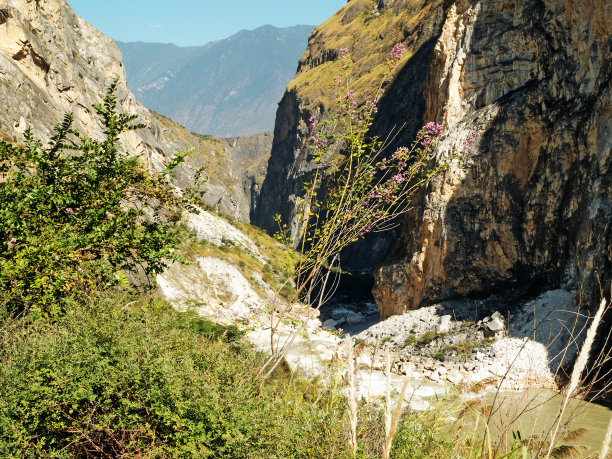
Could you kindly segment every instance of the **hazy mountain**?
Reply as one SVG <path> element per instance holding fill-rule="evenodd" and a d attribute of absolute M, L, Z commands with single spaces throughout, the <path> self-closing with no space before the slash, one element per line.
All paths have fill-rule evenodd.
<path fill-rule="evenodd" d="M 297 26 L 285 28 L 263 26 L 252 31 L 242 31 L 226 39 L 195 47 L 179 47 L 171 44 L 116 42 L 122 52 L 127 73 L 128 86 L 144 105 L 171 118 L 195 132 L 226 137 L 273 130 L 277 105 L 288 82 L 294 77 L 298 60 L 306 48 L 308 36 L 312 30 L 313 26 Z"/>

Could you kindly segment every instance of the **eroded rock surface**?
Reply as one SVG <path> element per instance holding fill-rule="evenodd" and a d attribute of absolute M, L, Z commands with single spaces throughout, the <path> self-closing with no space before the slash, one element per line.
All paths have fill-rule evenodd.
<path fill-rule="evenodd" d="M 507 302 L 503 297 L 491 296 L 485 300 L 469 301 L 448 301 L 393 316 L 359 333 L 356 337 L 372 347 L 391 350 L 397 357 L 395 371 L 415 379 L 427 379 L 438 382 L 460 383 L 485 381 L 514 389 L 537 386 L 554 388 L 563 381 L 586 335 L 587 314 L 576 307 L 577 293 L 559 289 L 544 293 L 532 301 Z M 374 365 L 380 367 L 384 364 L 381 352 Z"/>
<path fill-rule="evenodd" d="M 215 138 L 195 136 L 179 125 L 148 110 L 140 104 L 127 89 L 125 73 L 121 54 L 114 42 L 77 15 L 64 0 L 0 0 L 0 136 L 6 140 L 20 142 L 27 127 L 31 128 L 36 138 L 47 139 L 54 125 L 62 121 L 63 113 L 74 112 L 76 129 L 94 138 L 99 138 L 104 134 L 91 105 L 101 103 L 101 99 L 114 77 L 120 80 L 117 96 L 120 111 L 138 116 L 137 121 L 147 125 L 146 129 L 124 133 L 121 140 L 124 151 L 140 157 L 148 169 L 156 172 L 176 153 L 193 146 L 197 150 L 186 160 L 186 167 L 177 172 L 177 185 L 187 185 L 199 167 L 205 166 L 209 180 L 206 186 L 205 202 L 220 211 L 241 221 L 249 221 L 252 197 L 251 182 L 261 182 L 261 163 L 266 160 L 270 149 L 269 135 L 261 134 L 250 136 L 246 140 L 232 141 L 237 147 Z M 241 159 L 239 168 L 230 164 L 237 159 Z"/>
<path fill-rule="evenodd" d="M 333 100 L 332 78 L 340 68 L 338 50 L 348 47 L 355 62 L 350 75 L 362 101 L 368 98 L 378 65 L 385 59 L 394 43 L 401 41 L 409 50 L 395 79 L 386 87 L 372 132 L 383 134 L 398 126 L 405 126 L 396 139 L 398 143 L 408 143 L 418 127 L 430 120 L 444 125 L 446 136 L 441 145 L 443 152 L 460 146 L 470 132 L 478 134 L 472 150 L 413 200 L 414 207 L 404 220 L 401 232 L 379 235 L 352 249 L 344 259 L 358 259 L 366 269 L 386 257 L 376 274 L 375 295 L 382 319 L 449 298 L 479 297 L 515 289 L 518 298 L 534 297 L 544 291 L 561 287 L 581 291 L 581 305 L 587 309 L 597 304 L 602 290 L 607 296 L 612 274 L 612 198 L 610 141 L 611 11 L 609 2 L 596 0 L 587 4 L 566 0 L 468 1 L 352 0 L 327 22 L 314 29 L 296 75 L 279 106 L 273 149 L 255 218 L 257 225 L 274 230 L 270 216 L 278 212 L 295 232 L 301 186 L 312 168 L 306 145 L 309 116 L 326 112 Z"/>
<path fill-rule="evenodd" d="M 376 273 L 375 295 L 383 317 L 402 313 L 438 299 L 472 296 L 504 290 L 511 286 L 542 291 L 547 286 L 565 286 L 583 291 L 583 307 L 599 303 L 600 285 L 607 290 L 612 273 L 611 240 L 612 202 L 610 138 L 610 11 L 601 0 L 590 6 L 569 1 L 517 1 L 513 3 L 493 1 L 453 2 L 447 10 L 444 25 L 437 41 L 423 92 L 427 105 L 424 117 L 444 124 L 447 134 L 442 150 L 458 144 L 467 131 L 477 132 L 477 144 L 461 163 L 455 164 L 420 197 L 420 205 L 405 219 L 402 235 L 391 257 Z"/>
<path fill-rule="evenodd" d="M 61 121 L 64 113 L 72 111 L 75 115 L 75 128 L 95 138 L 103 135 L 91 105 L 98 103 L 115 76 L 125 83 L 125 75 L 120 52 L 111 40 L 74 13 L 64 0 L 2 0 L 0 4 L 3 19 L 0 23 L 0 128 L 2 135 L 12 137 L 19 141 L 26 127 L 31 127 L 36 136 L 46 138 L 55 124 Z M 148 111 L 139 104 L 123 84 L 118 91 L 118 102 L 121 109 L 127 112 L 136 114 L 142 122 L 150 125 L 150 129 L 126 133 L 122 140 L 125 148 L 142 157 L 150 168 L 159 168 L 165 159 L 163 144 L 159 130 Z"/>

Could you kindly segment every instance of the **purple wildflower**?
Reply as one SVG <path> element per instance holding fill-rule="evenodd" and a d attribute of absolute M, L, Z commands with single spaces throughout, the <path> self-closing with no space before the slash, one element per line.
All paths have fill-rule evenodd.
<path fill-rule="evenodd" d="M 340 49 L 340 55 L 341 57 L 345 57 L 349 53 L 349 49 L 347 48 L 344 48 Z"/>
<path fill-rule="evenodd" d="M 473 131 L 469 133 L 467 137 L 463 142 L 463 148 L 466 150 L 471 150 L 472 146 L 473 143 L 477 134 L 475 134 L 477 133 Z"/>
<path fill-rule="evenodd" d="M 395 159 L 406 157 L 409 153 L 409 149 L 406 147 L 402 147 L 400 148 L 392 154 L 392 158 Z"/>
<path fill-rule="evenodd" d="M 309 118 L 309 126 L 312 133 L 313 131 L 313 134 L 316 130 L 316 127 L 318 120 L 316 116 L 314 115 Z"/>
<path fill-rule="evenodd" d="M 367 100 L 365 104 L 367 113 L 370 114 L 376 114 L 378 111 L 377 105 L 376 101 Z"/>
<path fill-rule="evenodd" d="M 442 126 L 438 124 L 433 122 L 430 122 L 423 126 L 422 130 L 428 135 L 437 136 L 441 134 L 443 130 Z"/>
<path fill-rule="evenodd" d="M 69 207 L 70 208 L 67 208 L 65 209 L 66 213 L 71 214 L 75 213 L 74 212 L 74 210 L 73 209 Z"/>
<path fill-rule="evenodd" d="M 393 48 L 391 52 L 390 51 L 390 56 L 392 61 L 397 64 L 402 58 L 406 50 L 405 46 L 400 42 L 398 42 Z"/>

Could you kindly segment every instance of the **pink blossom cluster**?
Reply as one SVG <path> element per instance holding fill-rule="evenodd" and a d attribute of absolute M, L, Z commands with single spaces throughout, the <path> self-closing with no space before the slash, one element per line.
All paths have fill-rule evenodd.
<path fill-rule="evenodd" d="M 440 125 L 436 123 L 432 122 L 429 122 L 423 126 L 422 131 L 424 131 L 427 135 L 434 136 L 438 136 L 442 133 L 443 129 L 444 128 Z"/>
<path fill-rule="evenodd" d="M 315 133 L 310 137 L 311 144 L 312 144 L 314 148 L 321 151 L 324 150 L 327 146 L 327 141 L 321 136 Z"/>
<path fill-rule="evenodd" d="M 372 115 L 378 113 L 378 110 L 377 101 L 367 100 L 365 103 L 366 110 L 367 114 Z"/>
<path fill-rule="evenodd" d="M 310 137 L 310 141 L 313 147 L 318 150 L 321 151 L 325 150 L 328 144 L 327 140 L 322 133 L 318 129 L 318 119 L 316 115 L 312 115 L 309 119 Z"/>
<path fill-rule="evenodd" d="M 318 118 L 314 115 L 312 115 L 309 119 L 309 126 L 311 130 L 311 132 L 314 132 L 316 130 Z"/>
<path fill-rule="evenodd" d="M 400 42 L 398 42 L 393 48 L 391 52 L 390 53 L 390 58 L 393 64 L 394 64 L 393 67 L 396 68 L 403 57 L 404 54 L 406 50 L 405 46 Z"/>
<path fill-rule="evenodd" d="M 464 150 L 471 150 L 472 148 L 473 143 L 477 135 L 475 131 L 473 131 L 469 133 L 467 137 L 463 142 L 462 147 L 463 145 Z"/>
<path fill-rule="evenodd" d="M 410 154 L 410 150 L 406 147 L 401 147 L 392 154 L 392 159 L 396 161 L 399 168 L 404 168 L 407 166 L 407 162 L 406 162 Z"/>
<path fill-rule="evenodd" d="M 431 150 L 435 145 L 435 140 L 440 136 L 443 131 L 443 127 L 438 124 L 433 122 L 429 122 L 422 128 L 418 135 L 420 142 L 421 147 L 416 150 L 423 154 Z"/>
<path fill-rule="evenodd" d="M 356 105 L 355 99 L 355 95 L 353 90 L 349 90 L 345 95 L 344 99 L 346 102 L 350 102 L 352 105 Z"/>

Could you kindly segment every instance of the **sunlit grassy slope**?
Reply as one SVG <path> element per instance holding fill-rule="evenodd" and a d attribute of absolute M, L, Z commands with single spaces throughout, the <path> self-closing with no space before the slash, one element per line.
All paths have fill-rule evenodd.
<path fill-rule="evenodd" d="M 335 92 L 333 78 L 340 71 L 341 63 L 336 57 L 340 49 L 349 48 L 354 65 L 351 70 L 352 88 L 362 100 L 371 99 L 379 87 L 380 77 L 386 69 L 385 63 L 390 51 L 396 43 L 401 42 L 408 48 L 403 62 L 407 61 L 422 44 L 424 38 L 423 29 L 430 26 L 435 16 L 440 13 L 441 0 L 430 1 L 418 0 L 409 0 L 397 2 L 381 12 L 377 9 L 378 2 L 374 0 L 352 0 L 329 19 L 315 29 L 309 41 L 309 48 L 300 59 L 300 68 L 295 78 L 289 85 L 289 90 L 296 90 L 300 99 L 308 106 L 321 105 L 329 105 L 333 100 Z"/>

